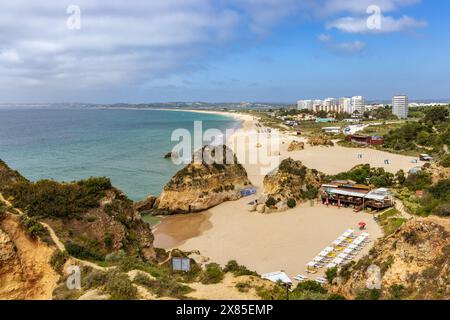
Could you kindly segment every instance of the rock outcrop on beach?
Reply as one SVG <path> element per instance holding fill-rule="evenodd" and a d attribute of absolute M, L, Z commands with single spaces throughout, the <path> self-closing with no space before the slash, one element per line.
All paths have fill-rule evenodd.
<path fill-rule="evenodd" d="M 149 195 L 144 199 L 140 201 L 135 203 L 134 206 L 135 209 L 138 213 L 143 214 L 151 213 L 158 198 L 158 197 L 151 195 Z"/>
<path fill-rule="evenodd" d="M 288 147 L 288 152 L 291 152 L 304 150 L 305 146 L 304 142 L 295 141 L 295 140 L 291 142 Z"/>
<path fill-rule="evenodd" d="M 308 143 L 312 146 L 334 146 L 334 144 L 327 136 L 323 135 L 313 135 L 315 136 L 310 136 L 308 139 Z"/>
<path fill-rule="evenodd" d="M 155 204 L 155 208 L 161 213 L 170 214 L 195 212 L 202 211 L 217 205 L 225 201 L 236 200 L 241 197 L 240 190 L 251 187 L 251 183 L 248 178 L 247 173 L 243 166 L 237 160 L 237 158 L 228 147 L 224 146 L 215 147 L 211 146 L 205 146 L 194 154 L 192 162 L 177 173 L 165 187 Z"/>
<path fill-rule="evenodd" d="M 428 218 L 416 218 L 406 223 L 393 234 L 377 241 L 369 254 L 355 264 L 346 266 L 335 280 L 336 286 L 331 286 L 333 290 L 350 298 L 367 298 L 378 296 L 382 299 L 449 299 L 450 287 L 450 220 L 433 217 Z M 371 278 L 370 274 L 375 266 L 381 271 L 381 290 L 367 290 L 367 281 Z"/>
<path fill-rule="evenodd" d="M 266 175 L 264 179 L 264 191 L 266 206 L 277 208 L 281 210 L 287 206 L 295 206 L 293 199 L 296 203 L 308 199 L 314 199 L 317 195 L 318 190 L 325 175 L 314 169 L 310 169 L 303 165 L 302 162 L 289 158 L 282 161 L 278 168 Z"/>

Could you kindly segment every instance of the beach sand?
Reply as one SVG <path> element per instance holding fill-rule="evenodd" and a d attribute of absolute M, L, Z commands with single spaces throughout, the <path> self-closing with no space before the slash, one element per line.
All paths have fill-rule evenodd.
<path fill-rule="evenodd" d="M 202 255 L 217 263 L 224 264 L 233 259 L 249 268 L 261 274 L 275 271 L 284 270 L 291 277 L 301 274 L 305 274 L 306 264 L 314 258 L 321 251 L 328 246 L 346 230 L 350 228 L 357 229 L 358 224 L 361 220 L 367 223 L 367 230 L 370 234 L 372 239 L 378 238 L 382 234 L 372 215 L 365 213 L 354 213 L 352 209 L 331 207 L 328 208 L 320 203 L 311 207 L 309 203 L 283 213 L 264 214 L 250 213 L 244 210 L 249 199 L 241 199 L 237 201 L 224 203 L 210 210 L 211 214 L 209 221 L 213 226 L 209 229 L 204 231 L 198 236 L 188 239 L 179 240 L 174 246 L 186 251 L 199 250 Z M 367 246 L 357 258 L 368 252 L 371 246 Z M 162 230 L 158 228 L 155 234 L 157 240 Z M 179 217 L 173 217 L 176 221 Z"/>
<path fill-rule="evenodd" d="M 345 208 L 327 207 L 318 202 L 312 207 L 308 202 L 286 212 L 267 215 L 247 212 L 247 203 L 253 199 L 249 197 L 236 201 L 223 203 L 209 210 L 201 216 L 193 219 L 194 222 L 187 224 L 186 216 L 175 216 L 164 219 L 155 231 L 155 245 L 168 249 L 176 247 L 186 251 L 197 250 L 212 261 L 224 264 L 232 259 L 260 273 L 264 273 L 282 270 L 286 271 L 290 277 L 300 274 L 305 274 L 306 264 L 348 228 L 356 229 L 360 221 L 365 221 L 372 240 L 382 236 L 382 232 L 370 213 L 354 213 L 352 209 Z M 388 171 L 394 173 L 401 169 L 406 171 L 418 165 L 411 162 L 413 158 L 364 148 L 326 147 L 312 147 L 307 144 L 305 150 L 296 152 L 287 152 L 288 144 L 293 140 L 306 141 L 302 138 L 280 133 L 280 148 L 276 162 L 269 165 L 253 164 L 237 156 L 247 171 L 249 178 L 257 189 L 258 194 L 262 193 L 264 175 L 273 168 L 277 167 L 280 161 L 289 157 L 301 161 L 307 166 L 329 174 L 334 174 L 348 170 L 357 165 L 368 163 L 375 167 L 383 167 Z M 236 151 L 236 137 L 251 134 L 258 130 L 259 143 L 264 147 L 268 136 L 267 129 L 259 127 L 257 120 L 249 115 L 217 112 L 225 115 L 234 117 L 242 122 L 242 127 L 227 143 Z M 253 141 L 245 144 L 246 152 L 255 152 L 257 148 Z M 373 241 L 360 254 L 357 258 L 368 252 Z M 391 164 L 387 165 L 383 162 L 390 159 Z M 311 278 L 324 274 L 323 268 L 321 272 Z M 210 113 L 214 111 L 195 111 Z M 362 159 L 357 156 L 362 153 Z M 273 137 L 276 130 L 272 130 Z"/>

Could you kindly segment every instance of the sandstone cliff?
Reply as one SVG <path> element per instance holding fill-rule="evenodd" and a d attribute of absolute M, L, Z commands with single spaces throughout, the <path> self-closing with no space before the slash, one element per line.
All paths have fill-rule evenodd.
<path fill-rule="evenodd" d="M 236 156 L 232 154 L 231 150 L 225 146 L 217 147 L 220 151 L 217 155 L 213 146 L 206 146 L 194 154 L 192 163 L 188 165 L 177 173 L 164 188 L 162 194 L 156 202 L 154 207 L 160 211 L 168 214 L 198 212 L 215 206 L 225 201 L 236 200 L 241 197 L 240 190 L 250 187 L 251 183 L 244 168 L 237 160 Z M 222 161 L 228 157 L 229 161 Z M 202 153 L 203 157 L 199 158 Z"/>
<path fill-rule="evenodd" d="M 92 178 L 81 181 L 69 183 L 63 183 L 47 180 L 35 182 L 30 182 L 1 162 L 0 167 L 0 195 L 9 200 L 18 212 L 25 212 L 25 215 L 33 218 L 50 226 L 64 244 L 69 254 L 82 259 L 93 260 L 103 260 L 107 254 L 122 250 L 131 255 L 137 255 L 144 259 L 150 259 L 154 258 L 153 235 L 149 226 L 141 220 L 140 214 L 134 209 L 133 204 L 124 194 L 112 186 L 108 178 Z"/>
<path fill-rule="evenodd" d="M 379 267 L 381 272 L 381 289 L 379 293 L 382 299 L 450 299 L 450 219 L 433 218 L 416 218 L 403 225 L 395 234 L 378 240 L 368 256 L 364 257 L 356 264 L 346 267 L 336 280 L 339 285 L 332 287 L 337 292 L 343 294 L 349 298 L 364 297 L 367 293 L 366 284 L 368 277 L 369 266 L 374 265 Z"/>
<path fill-rule="evenodd" d="M 59 279 L 59 275 L 54 271 L 50 264 L 50 260 L 55 249 L 46 244 L 38 239 L 30 237 L 22 228 L 17 216 L 5 212 L 0 214 L 0 299 L 51 299 L 53 291 Z"/>
<path fill-rule="evenodd" d="M 316 170 L 307 168 L 299 161 L 289 158 L 282 161 L 278 168 L 264 177 L 264 193 L 268 199 L 273 198 L 276 203 L 287 202 L 290 198 L 296 201 L 300 201 L 308 199 L 314 199 L 317 195 L 318 190 L 321 186 L 321 182 L 324 177 L 324 175 Z"/>

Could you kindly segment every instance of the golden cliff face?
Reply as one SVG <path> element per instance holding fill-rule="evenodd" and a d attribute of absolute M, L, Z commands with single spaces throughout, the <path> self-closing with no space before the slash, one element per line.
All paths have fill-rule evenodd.
<path fill-rule="evenodd" d="M 154 207 L 159 210 L 168 214 L 198 212 L 215 206 L 225 201 L 236 200 L 241 197 L 240 190 L 251 187 L 251 183 L 243 166 L 239 164 L 235 155 L 231 155 L 231 160 L 226 164 L 218 164 L 223 162 L 214 162 L 214 158 L 218 159 L 212 151 L 213 161 L 207 161 L 193 162 L 178 172 L 164 188 L 162 194 L 156 202 Z M 230 151 L 227 147 L 221 146 L 223 156 Z M 210 147 L 206 146 L 201 150 L 205 153 Z"/>
<path fill-rule="evenodd" d="M 281 162 L 280 166 L 274 171 L 265 176 L 264 181 L 264 193 L 269 197 L 273 198 L 278 202 L 293 199 L 297 201 L 305 200 L 310 198 L 314 198 L 317 191 L 320 188 L 323 175 L 316 170 L 309 169 L 303 165 L 300 161 L 294 161 L 291 157 Z"/>
<path fill-rule="evenodd" d="M 368 273 L 371 266 L 380 267 L 381 281 L 380 298 L 385 299 L 449 299 L 450 289 L 450 224 L 448 219 L 431 217 L 429 218 L 416 218 L 403 225 L 396 233 L 378 240 L 368 256 L 363 258 L 348 269 L 345 277 L 338 277 L 336 291 L 350 298 L 357 297 L 367 290 Z"/>
<path fill-rule="evenodd" d="M 23 231 L 20 225 L 18 217 L 4 212 L 0 217 L 0 299 L 12 299 L 16 300 L 31 299 L 51 299 L 53 291 L 59 279 L 59 275 L 54 271 L 50 264 L 51 257 L 55 249 L 46 244 L 38 239 L 33 239 Z"/>

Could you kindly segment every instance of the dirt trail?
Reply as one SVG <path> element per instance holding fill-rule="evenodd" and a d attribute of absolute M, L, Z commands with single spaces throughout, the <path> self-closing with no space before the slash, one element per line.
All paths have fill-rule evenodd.
<path fill-rule="evenodd" d="M 395 199 L 395 209 L 399 211 L 402 217 L 409 220 L 413 218 L 413 216 L 407 212 L 404 206 L 402 201 L 400 199 L 396 198 Z"/>

